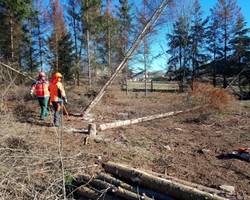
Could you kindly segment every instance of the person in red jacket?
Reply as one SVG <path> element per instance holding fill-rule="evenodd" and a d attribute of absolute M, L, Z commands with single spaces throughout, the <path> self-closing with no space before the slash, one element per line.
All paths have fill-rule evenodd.
<path fill-rule="evenodd" d="M 38 100 L 40 107 L 41 111 L 40 112 L 40 119 L 43 120 L 48 116 L 48 103 L 50 96 L 49 89 L 48 91 L 49 84 L 47 80 L 46 79 L 46 74 L 43 72 L 39 72 L 37 81 L 36 81 L 32 84 L 30 94 L 33 96 L 35 94 Z"/>
<path fill-rule="evenodd" d="M 62 74 L 58 72 L 57 72 L 52 76 L 52 81 L 51 79 L 49 87 L 50 95 L 50 105 L 52 105 L 54 112 L 54 125 L 58 127 L 60 126 L 61 122 L 61 117 L 63 110 L 63 103 L 67 103 L 66 93 L 65 92 L 62 82 Z"/>

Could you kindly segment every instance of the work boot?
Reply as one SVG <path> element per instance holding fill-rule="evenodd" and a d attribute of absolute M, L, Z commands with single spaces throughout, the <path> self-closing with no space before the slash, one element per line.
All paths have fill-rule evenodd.
<path fill-rule="evenodd" d="M 60 124 L 57 123 L 53 125 L 56 127 L 60 127 Z"/>

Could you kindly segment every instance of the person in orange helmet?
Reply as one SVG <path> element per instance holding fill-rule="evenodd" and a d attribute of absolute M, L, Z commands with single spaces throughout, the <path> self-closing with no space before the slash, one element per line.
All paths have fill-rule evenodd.
<path fill-rule="evenodd" d="M 66 93 L 65 92 L 62 82 L 62 75 L 60 72 L 56 72 L 52 77 L 52 79 L 50 82 L 49 88 L 50 94 L 50 105 L 52 105 L 54 112 L 54 125 L 58 127 L 61 125 L 61 117 L 63 110 L 63 103 L 67 103 Z"/>
<path fill-rule="evenodd" d="M 48 91 L 49 84 L 47 80 L 46 79 L 46 75 L 43 71 L 39 72 L 37 81 L 34 82 L 31 87 L 30 94 L 33 96 L 35 94 L 38 100 L 40 107 L 41 111 L 40 112 L 40 119 L 43 120 L 48 116 L 48 103 L 50 95 L 49 90 Z"/>

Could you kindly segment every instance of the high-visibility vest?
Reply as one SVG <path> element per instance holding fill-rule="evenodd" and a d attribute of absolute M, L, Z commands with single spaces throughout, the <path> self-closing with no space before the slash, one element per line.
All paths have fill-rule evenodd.
<path fill-rule="evenodd" d="M 66 98 L 66 94 L 62 84 L 61 82 L 51 82 L 49 86 L 50 96 L 50 101 L 52 102 L 56 102 L 62 99 L 62 98 Z"/>
<path fill-rule="evenodd" d="M 49 97 L 50 95 L 49 88 L 48 90 L 49 84 L 47 81 L 43 80 L 39 80 L 37 81 L 32 85 L 31 90 L 32 93 L 36 93 L 34 94 L 38 97 Z"/>

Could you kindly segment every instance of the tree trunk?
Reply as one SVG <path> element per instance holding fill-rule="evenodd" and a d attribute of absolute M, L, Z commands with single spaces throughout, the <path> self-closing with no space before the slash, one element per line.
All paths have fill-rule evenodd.
<path fill-rule="evenodd" d="M 136 39 L 134 43 L 127 53 L 126 54 L 122 62 L 119 64 L 110 78 L 101 89 L 93 100 L 85 109 L 84 111 L 84 115 L 88 114 L 93 107 L 100 101 L 104 94 L 106 90 L 113 81 L 117 75 L 126 65 L 126 64 L 133 53 L 140 43 L 144 36 L 146 31 L 152 26 L 152 24 L 156 22 L 160 16 L 162 12 L 169 2 L 170 1 L 164 0 L 163 0 L 161 4 L 157 10 L 154 13 L 146 25 Z"/>
<path fill-rule="evenodd" d="M 41 31 L 41 27 L 40 24 L 39 17 L 37 17 L 37 23 L 38 27 L 37 25 L 38 31 L 38 40 L 39 50 L 40 64 L 40 71 L 44 71 L 43 68 L 43 57 L 42 46 L 42 42 L 41 33 L 42 35 Z"/>
<path fill-rule="evenodd" d="M 134 187 L 124 182 L 109 175 L 105 173 L 101 173 L 97 175 L 96 178 L 104 181 L 114 185 L 117 187 L 121 187 L 130 191 L 134 191 L 133 192 L 135 191 Z"/>
<path fill-rule="evenodd" d="M 74 196 L 76 196 L 78 198 L 83 198 L 95 200 L 102 199 L 104 198 L 101 198 L 105 196 L 105 200 L 121 200 L 121 199 L 111 196 L 105 193 L 96 191 L 85 186 L 80 186 L 82 187 L 78 187 L 74 192 Z"/>
<path fill-rule="evenodd" d="M 108 39 L 107 37 L 108 43 L 108 70 L 109 68 L 111 75 L 113 72 L 111 60 L 111 32 L 110 27 L 111 29 L 110 24 L 110 16 L 106 16 L 108 17 L 107 20 L 107 29 L 108 35 L 107 33 Z"/>
<path fill-rule="evenodd" d="M 145 96 L 147 96 L 147 45 L 146 36 L 145 36 L 143 41 L 144 51 L 144 56 L 143 54 L 144 58 L 144 74 L 145 72 L 144 76 L 145 82 L 144 81 L 145 89 Z"/>
<path fill-rule="evenodd" d="M 14 61 L 14 30 L 13 32 L 14 27 L 13 20 L 12 16 L 10 16 L 10 36 L 11 50 L 11 60 Z"/>
<path fill-rule="evenodd" d="M 114 174 L 114 175 L 119 177 L 130 181 L 150 189 L 170 195 L 170 196 L 179 200 L 185 199 L 186 200 L 227 200 L 224 198 L 220 197 L 215 194 L 212 194 L 198 190 L 198 189 L 168 180 L 161 178 L 155 176 L 139 170 L 127 167 L 127 166 L 121 164 L 117 164 L 112 162 L 109 162 L 103 165 L 106 172 Z"/>
<path fill-rule="evenodd" d="M 58 51 L 59 53 L 58 48 L 58 35 L 56 30 L 55 32 L 55 65 L 57 66 L 55 66 L 57 73 L 59 70 L 59 64 Z"/>
<path fill-rule="evenodd" d="M 164 113 L 152 115 L 135 119 L 126 120 L 122 120 L 109 123 L 101 124 L 98 129 L 101 131 L 108 129 L 124 126 L 135 124 L 137 123 L 149 121 L 162 118 L 176 115 L 182 113 L 186 113 L 188 112 L 197 110 L 201 108 L 202 107 L 196 107 L 194 108 L 182 111 L 175 111 Z"/>
<path fill-rule="evenodd" d="M 97 175 L 97 179 L 99 179 L 114 185 L 117 187 L 120 187 L 132 192 L 137 193 L 144 194 L 149 197 L 153 197 L 158 200 L 174 200 L 168 196 L 151 190 L 140 187 L 134 186 L 132 186 L 125 182 L 120 180 L 120 179 L 115 178 L 109 175 L 104 173 L 101 173 Z"/>
<path fill-rule="evenodd" d="M 77 181 L 80 181 L 76 184 L 88 184 L 95 188 L 99 189 L 104 190 L 109 193 L 112 193 L 117 196 L 127 200 L 136 200 L 140 199 L 149 200 L 154 200 L 146 196 L 143 196 L 139 194 L 135 193 L 120 187 L 117 187 L 112 184 L 105 182 L 101 180 L 96 179 L 93 177 L 85 175 L 82 175 L 77 178 Z"/>
<path fill-rule="evenodd" d="M 87 26 L 86 35 L 87 51 L 87 55 L 88 69 L 88 81 L 90 88 L 92 85 L 92 80 L 91 67 L 91 63 L 90 48 L 90 34 L 89 27 L 90 29 L 89 22 L 89 18 L 88 3 L 89 3 L 88 0 L 86 2 L 86 9 L 87 7 L 86 13 L 87 11 L 86 16 L 86 22 Z"/>

